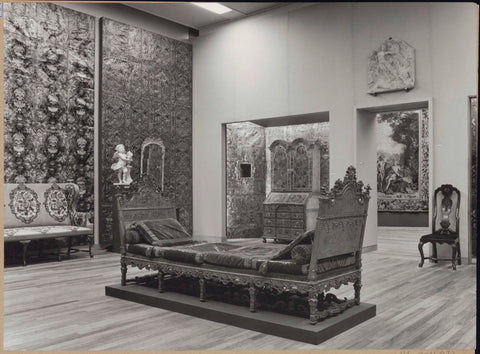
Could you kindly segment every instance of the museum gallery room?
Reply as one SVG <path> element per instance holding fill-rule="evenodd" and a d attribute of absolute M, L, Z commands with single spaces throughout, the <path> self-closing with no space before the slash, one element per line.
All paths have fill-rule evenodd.
<path fill-rule="evenodd" d="M 4 153 L 3 219 L 4 309 L 4 350 L 84 350 L 474 349 L 476 345 L 476 291 L 478 6 L 473 3 L 288 3 L 284 2 L 164 3 L 3 3 Z"/>

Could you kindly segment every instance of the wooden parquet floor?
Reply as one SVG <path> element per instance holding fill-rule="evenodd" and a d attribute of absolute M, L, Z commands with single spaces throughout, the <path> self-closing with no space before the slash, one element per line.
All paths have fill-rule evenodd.
<path fill-rule="evenodd" d="M 382 228 L 379 232 L 378 250 L 364 254 L 362 301 L 377 304 L 377 316 L 317 346 L 242 329 L 105 296 L 105 285 L 120 283 L 119 254 L 99 253 L 92 260 L 84 253 L 60 262 L 47 262 L 6 268 L 4 274 L 4 350 L 204 350 L 242 349 L 246 350 L 277 349 L 474 349 L 476 340 L 476 265 L 461 265 L 454 272 L 446 261 L 438 264 L 425 263 L 424 268 L 418 268 L 417 241 L 422 231 Z M 129 269 L 129 276 L 146 272 Z"/>

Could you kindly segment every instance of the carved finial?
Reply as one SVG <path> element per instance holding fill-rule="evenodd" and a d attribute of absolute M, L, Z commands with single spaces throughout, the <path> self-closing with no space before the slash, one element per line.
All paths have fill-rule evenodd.
<path fill-rule="evenodd" d="M 351 166 L 350 165 L 347 169 L 344 179 L 344 183 L 352 182 L 356 182 L 356 171 L 355 167 Z"/>
<path fill-rule="evenodd" d="M 368 184 L 366 187 L 362 181 L 357 181 L 356 170 L 354 166 L 348 166 L 343 182 L 340 178 L 336 181 L 332 189 L 326 194 L 328 198 L 335 199 L 336 195 L 340 195 L 348 184 L 354 184 L 356 192 L 360 195 L 361 198 L 366 199 L 370 198 L 370 192 L 371 188 Z"/>

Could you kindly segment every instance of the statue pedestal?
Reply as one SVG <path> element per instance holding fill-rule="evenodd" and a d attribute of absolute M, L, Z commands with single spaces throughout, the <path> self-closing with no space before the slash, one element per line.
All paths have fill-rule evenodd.
<path fill-rule="evenodd" d="M 130 185 L 130 183 L 113 183 L 114 186 L 117 186 L 122 187 L 120 186 L 127 187 L 127 189 Z"/>

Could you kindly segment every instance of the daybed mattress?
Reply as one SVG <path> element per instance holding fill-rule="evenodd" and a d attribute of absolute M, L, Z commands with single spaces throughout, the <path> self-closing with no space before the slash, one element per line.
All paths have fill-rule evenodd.
<path fill-rule="evenodd" d="M 308 275 L 309 264 L 296 264 L 294 260 L 290 259 L 278 260 L 271 260 L 286 246 L 284 245 L 270 243 L 252 246 L 239 245 L 232 243 L 199 243 L 188 245 L 165 247 L 154 246 L 144 243 L 127 244 L 126 249 L 127 252 L 154 259 L 156 258 L 197 265 L 207 264 L 235 269 L 244 269 L 259 270 L 261 264 L 268 260 L 268 265 L 265 271 L 269 273 L 279 273 L 297 275 Z M 355 258 L 353 254 L 339 256 L 333 257 L 319 261 L 317 267 L 317 272 L 324 272 L 333 269 L 341 268 L 355 264 Z"/>

